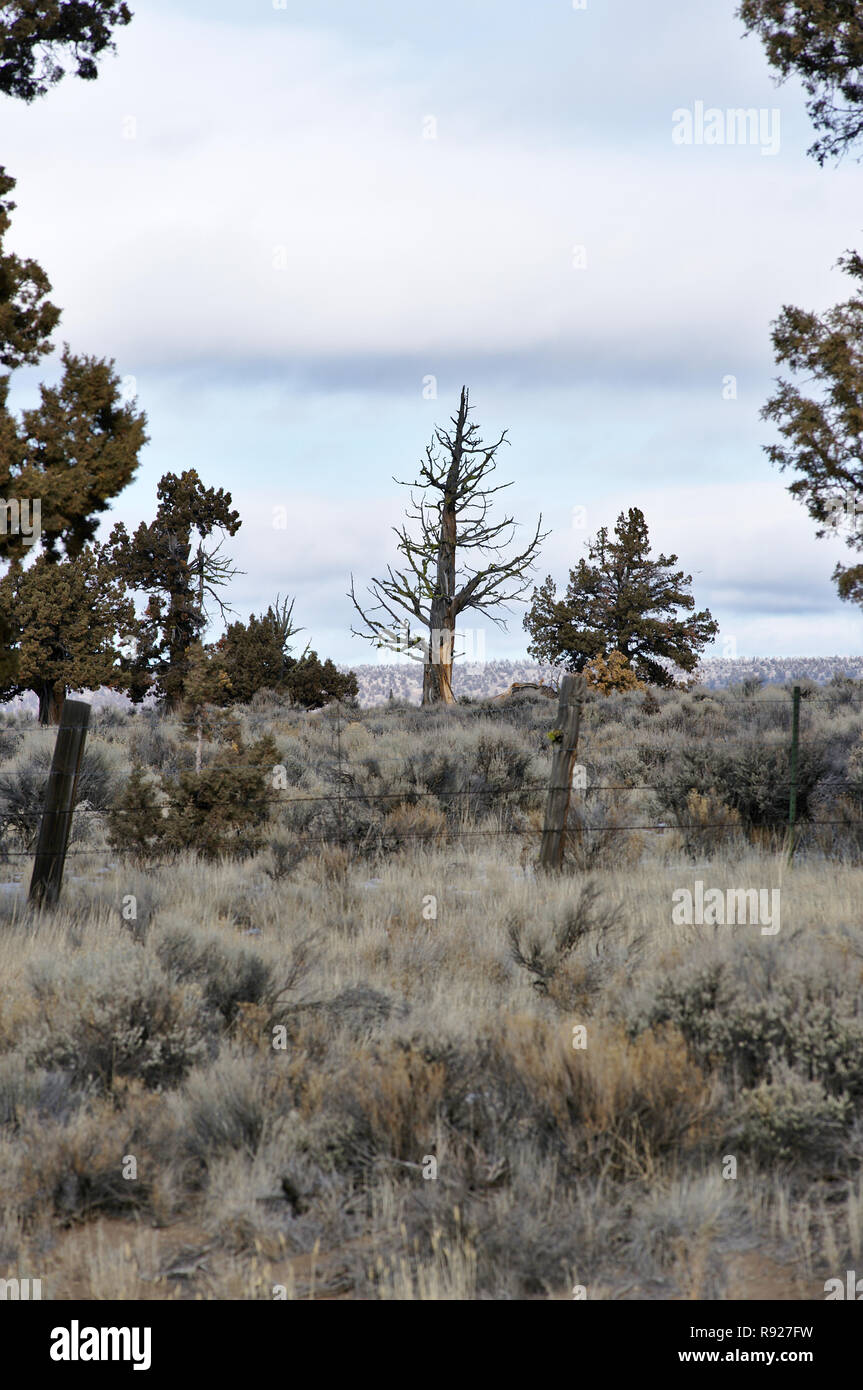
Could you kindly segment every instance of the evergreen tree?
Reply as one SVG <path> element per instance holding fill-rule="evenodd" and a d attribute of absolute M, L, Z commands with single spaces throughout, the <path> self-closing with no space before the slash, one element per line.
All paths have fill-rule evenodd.
<path fill-rule="evenodd" d="M 239 703 L 247 703 L 258 690 L 270 690 L 305 708 L 319 708 L 334 700 L 354 698 L 358 693 L 358 683 L 354 672 L 341 673 L 330 660 L 321 661 L 316 653 L 307 649 L 297 658 L 290 654 L 289 638 L 302 629 L 294 628 L 291 619 L 293 604 L 277 600 L 260 619 L 251 614 L 248 624 L 237 622 L 231 625 L 217 645 L 218 657 L 230 682 L 231 697 Z"/>
<path fill-rule="evenodd" d="M 531 637 L 527 652 L 537 660 L 580 672 L 598 657 L 608 658 L 617 651 L 639 679 L 660 687 L 675 684 L 660 659 L 670 660 L 685 671 L 693 670 L 705 645 L 719 629 L 708 610 L 694 613 L 694 600 L 688 591 L 692 576 L 671 569 L 677 562 L 677 555 L 651 557 L 647 523 L 640 509 L 632 508 L 617 518 L 613 538 L 604 526 L 588 546 L 588 558 L 571 571 L 565 596 L 558 600 L 551 576 L 533 592 L 531 607 L 523 622 Z M 679 608 L 687 612 L 685 619 L 675 616 Z"/>
<path fill-rule="evenodd" d="M 5 0 L 0 9 L 0 93 L 30 102 L 43 95 L 63 77 L 65 70 L 60 60 L 74 60 L 76 76 L 86 80 L 96 79 L 98 72 L 96 58 L 107 50 L 113 52 L 112 29 L 130 23 L 132 15 L 127 5 L 116 0 Z"/>
<path fill-rule="evenodd" d="M 217 645 L 220 659 L 229 681 L 233 699 L 238 703 L 247 703 L 258 690 L 283 691 L 289 669 L 295 661 L 290 652 L 290 638 L 303 629 L 295 628 L 292 623 L 293 602 L 282 601 L 278 598 L 259 619 L 253 613 L 246 624 L 238 621 L 230 625 Z"/>
<path fill-rule="evenodd" d="M 185 716 L 186 727 L 194 731 L 196 738 L 196 753 L 195 770 L 200 773 L 202 760 L 202 745 L 205 731 L 209 737 L 215 730 L 213 721 L 207 719 L 207 706 L 217 706 L 229 703 L 232 695 L 231 683 L 223 666 L 214 655 L 213 651 L 196 642 L 188 649 L 187 670 L 184 686 Z"/>
<path fill-rule="evenodd" d="M 8 196 L 16 182 L 0 165 L 0 365 L 10 371 L 24 364 L 35 364 L 49 351 L 51 335 L 59 320 L 60 311 L 46 299 L 51 289 L 47 275 L 39 265 L 31 259 L 23 260 L 16 255 L 3 249 L 3 240 L 10 227 L 11 215 L 16 205 Z"/>
<path fill-rule="evenodd" d="M 0 684 L 0 700 L 7 700 L 30 690 L 39 698 L 39 718 L 41 723 L 58 723 L 67 690 L 97 689 L 101 686 L 123 688 L 126 680 L 120 648 L 131 639 L 135 628 L 134 607 L 123 586 L 98 547 L 85 547 L 77 557 L 54 562 L 43 553 L 26 569 L 15 563 L 0 584 L 0 608 L 14 614 L 17 631 L 14 644 L 15 668 Z"/>
<path fill-rule="evenodd" d="M 7 198 L 15 182 L 0 168 L 0 364 L 8 370 L 0 375 L 0 500 L 32 507 L 37 500 L 41 511 L 41 540 L 47 554 L 55 560 L 61 546 L 68 555 L 74 555 L 97 534 L 98 517 L 135 474 L 140 450 L 146 442 L 145 417 L 130 403 L 121 402 L 120 382 L 111 363 L 95 358 L 74 356 L 67 347 L 62 356 L 63 373 L 59 385 L 40 387 L 41 404 L 16 418 L 7 407 L 11 371 L 20 366 L 36 364 L 50 349 L 50 337 L 60 313 L 47 299 L 51 284 L 36 262 L 23 260 L 5 250 L 4 241 L 15 204 Z M 6 524 L 0 531 L 0 559 L 19 559 L 32 552 L 33 539 Z"/>
<path fill-rule="evenodd" d="M 844 154 L 863 134 L 863 27 L 859 0 L 742 0 L 738 13 L 748 31 L 757 33 L 764 45 L 768 59 L 783 81 L 792 75 L 801 79 L 808 97 L 807 110 L 814 127 L 823 134 L 808 151 L 822 166 L 827 158 Z"/>
<path fill-rule="evenodd" d="M 783 443 L 765 446 L 765 452 L 781 471 L 789 469 L 799 474 L 787 490 L 802 501 L 818 525 L 817 536 L 844 533 L 848 547 L 863 550 L 863 365 L 860 358 L 863 329 L 863 258 L 850 252 L 839 263 L 859 285 L 851 298 L 820 315 L 786 305 L 773 327 L 772 338 L 777 364 L 785 364 L 806 382 L 805 392 L 788 379 L 778 378 L 777 389 L 760 414 L 777 425 Z M 841 598 L 863 604 L 863 565 L 836 565 L 833 575 Z"/>
<path fill-rule="evenodd" d="M 177 709 L 182 704 L 190 647 L 199 641 L 208 620 L 207 599 L 213 599 L 224 612 L 225 606 L 217 591 L 236 570 L 218 555 L 219 545 L 208 552 L 203 542 L 215 532 L 235 536 L 241 525 L 239 514 L 231 507 L 231 494 L 221 489 L 205 488 L 195 470 L 187 470 L 178 476 L 169 472 L 162 477 L 157 492 L 159 503 L 153 523 L 142 523 L 130 537 L 123 522 L 116 524 L 108 542 L 114 566 L 130 589 L 149 594 L 146 611 L 138 626 L 136 655 L 130 669 L 129 694 L 138 702 L 150 690 L 163 698 L 168 709 Z"/>
<path fill-rule="evenodd" d="M 306 708 L 320 708 L 335 700 L 353 700 L 358 694 L 358 682 L 354 672 L 340 673 L 329 658 L 322 663 L 314 651 L 308 651 L 299 659 L 292 663 L 285 680 L 285 690 L 292 702 Z"/>
<path fill-rule="evenodd" d="M 33 260 L 24 260 L 6 250 L 4 243 L 14 205 L 9 196 L 15 181 L 0 167 L 0 368 L 0 447 L 0 561 L 12 566 L 0 586 L 0 690 L 38 689 L 42 711 L 57 716 L 65 685 L 90 684 L 89 675 L 79 676 L 96 661 L 93 651 L 83 653 L 77 633 L 78 616 L 62 607 L 74 591 L 84 601 L 92 562 L 86 561 L 80 574 L 69 571 L 57 578 L 56 603 L 51 609 L 51 575 L 44 565 L 78 557 L 97 532 L 99 515 L 132 478 L 145 440 L 145 416 L 130 403 L 121 401 L 120 381 L 109 362 L 64 351 L 59 385 L 40 387 L 41 405 L 15 416 L 7 406 L 12 371 L 24 365 L 35 365 L 47 352 L 60 312 L 49 302 L 50 281 Z M 24 583 L 19 572 L 25 558 L 39 554 L 42 561 L 36 576 Z M 49 669 L 41 679 L 31 666 L 35 652 L 50 653 Z M 71 635 L 67 642 L 53 647 L 46 634 L 68 624 Z M 105 632 L 103 613 L 97 624 L 100 635 Z M 24 624 L 31 620 L 37 625 L 31 633 Z M 66 645 L 72 654 L 61 655 Z"/>

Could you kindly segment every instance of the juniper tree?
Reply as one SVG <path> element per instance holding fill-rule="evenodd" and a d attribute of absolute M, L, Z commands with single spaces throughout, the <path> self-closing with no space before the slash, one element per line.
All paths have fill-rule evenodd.
<path fill-rule="evenodd" d="M 357 599 L 352 575 L 349 595 L 365 626 L 351 631 L 380 647 L 403 652 L 423 664 L 423 704 L 453 703 L 452 667 L 457 624 L 467 611 L 485 612 L 496 625 L 506 627 L 503 617 L 494 610 L 504 608 L 524 594 L 542 540 L 540 516 L 534 536 L 524 549 L 508 557 L 504 554 L 514 539 L 516 524 L 510 515 L 496 521 L 491 516 L 492 496 L 512 484 L 488 485 L 507 431 L 491 444 L 484 443 L 474 422 L 469 420 L 469 392 L 463 386 L 457 412 L 451 419 L 452 431 L 437 427 L 414 482 L 393 479 L 412 493 L 406 521 L 417 524 L 413 535 L 406 525 L 394 528 L 404 569 L 387 568 L 386 577 L 372 579 L 368 591 L 374 602 L 365 609 Z M 411 619 L 416 620 L 420 630 L 411 631 Z"/>
<path fill-rule="evenodd" d="M 748 31 L 757 33 L 764 45 L 768 60 L 783 81 L 792 75 L 801 79 L 807 94 L 807 110 L 816 130 L 823 133 L 808 151 L 822 166 L 828 158 L 844 154 L 863 136 L 863 19 L 859 0 L 742 0 L 738 13 Z"/>
<path fill-rule="evenodd" d="M 201 772 L 202 748 L 206 719 L 206 706 L 229 703 L 232 695 L 231 682 L 223 667 L 214 658 L 212 652 L 207 650 L 199 641 L 190 646 L 187 655 L 187 669 L 184 685 L 184 697 L 187 727 L 194 731 L 196 739 L 195 772 Z"/>
<path fill-rule="evenodd" d="M 121 400 L 120 382 L 110 361 L 63 352 L 60 384 L 40 387 L 40 405 L 16 415 L 7 406 L 12 372 L 23 365 L 35 365 L 50 349 L 50 337 L 60 313 L 48 298 L 51 287 L 45 272 L 33 260 L 22 260 L 3 245 L 15 205 L 9 196 L 16 182 L 0 167 L 0 368 L 0 437 L 0 562 L 10 564 L 9 580 L 28 557 L 41 552 L 47 563 L 76 557 L 95 536 L 100 514 L 133 477 L 145 441 L 145 417 L 132 403 Z M 21 615 L 15 611 L 16 580 L 5 585 L 4 603 L 0 609 L 0 682 L 9 689 L 20 655 L 40 646 L 21 626 Z M 41 605 L 49 602 L 50 574 L 42 568 L 39 580 L 44 586 Z M 18 674 L 30 689 L 36 677 L 28 670 Z M 54 619 L 65 618 L 59 599 Z M 18 524 L 26 511 L 28 527 Z M 39 528 L 34 524 L 39 506 Z"/>
<path fill-rule="evenodd" d="M 77 557 L 53 562 L 43 553 L 27 568 L 14 564 L 0 585 L 0 607 L 14 614 L 17 630 L 15 642 L 16 670 L 0 682 L 0 700 L 7 700 L 30 690 L 39 698 L 39 722 L 58 724 L 67 690 L 97 689 L 101 686 L 123 688 L 125 680 L 121 647 L 131 639 L 135 625 L 134 607 L 124 587 L 98 547 L 85 547 Z"/>
<path fill-rule="evenodd" d="M 130 23 L 132 15 L 127 5 L 116 0 L 5 0 L 0 9 L 0 93 L 30 102 L 45 93 L 64 76 L 63 61 L 73 60 L 77 77 L 94 80 L 98 74 L 96 58 L 105 51 L 113 51 L 112 30 Z"/>
<path fill-rule="evenodd" d="M 232 697 L 238 702 L 248 702 L 257 691 L 269 689 L 306 708 L 319 708 L 334 700 L 354 698 L 358 692 L 358 683 L 354 672 L 340 672 L 330 660 L 321 661 L 316 653 L 307 646 L 298 658 L 291 654 L 289 643 L 291 637 L 303 629 L 294 627 L 292 620 L 293 603 L 278 599 L 261 618 L 251 615 L 247 624 L 235 621 L 215 645 L 215 653 L 228 678 Z"/>
<path fill-rule="evenodd" d="M 688 590 L 693 577 L 671 569 L 677 562 L 677 555 L 651 556 L 648 527 L 641 509 L 631 508 L 617 517 L 613 538 L 603 526 L 587 547 L 589 556 L 571 570 L 565 595 L 559 600 L 551 575 L 535 591 L 523 625 L 532 638 L 527 651 L 537 660 L 580 672 L 599 658 L 611 659 L 612 652 L 620 653 L 639 679 L 658 686 L 672 686 L 674 681 L 661 660 L 670 660 L 685 671 L 693 671 L 705 644 L 713 638 L 719 629 L 708 610 L 693 612 L 695 602 Z M 676 616 L 681 608 L 688 616 Z"/>
<path fill-rule="evenodd" d="M 52 288 L 44 270 L 32 259 L 23 260 L 16 255 L 3 249 L 3 242 L 11 223 L 11 214 L 17 205 L 8 197 L 16 182 L 0 165 L 0 365 L 10 371 L 24 364 L 35 364 L 49 351 L 51 334 L 59 321 L 60 311 L 46 298 Z"/>
<path fill-rule="evenodd" d="M 290 649 L 290 638 L 302 629 L 294 627 L 292 617 L 294 603 L 278 598 L 259 619 L 252 613 L 247 623 L 235 620 L 216 644 L 219 659 L 229 680 L 234 699 L 240 703 L 247 703 L 258 690 L 267 689 L 281 691 L 293 660 Z"/>
<path fill-rule="evenodd" d="M 806 391 L 787 378 L 777 378 L 777 389 L 761 411 L 762 417 L 775 423 L 783 442 L 765 446 L 765 452 L 781 471 L 789 469 L 798 474 L 787 490 L 803 502 L 812 518 L 818 523 L 817 536 L 844 532 L 847 545 L 853 550 L 863 550 L 863 363 L 863 287 L 863 258 L 849 251 L 838 263 L 859 284 L 851 298 L 820 315 L 786 305 L 772 327 L 772 340 L 777 364 L 785 364 L 805 381 Z M 848 566 L 837 564 L 832 574 L 841 598 L 863 604 L 863 564 Z"/>
<path fill-rule="evenodd" d="M 224 536 L 234 536 L 242 525 L 238 512 L 232 508 L 231 494 L 223 489 L 205 488 L 194 468 L 179 475 L 166 473 L 156 489 L 159 503 L 153 523 L 142 523 L 130 537 L 123 522 L 115 525 L 109 538 L 109 548 L 116 570 L 130 589 L 149 594 L 145 613 L 138 623 L 135 656 L 130 669 L 129 694 L 139 702 L 149 690 L 162 697 L 168 709 L 177 709 L 182 702 L 190 647 L 199 641 L 209 619 L 208 600 L 213 600 L 223 613 L 228 609 L 218 592 L 237 571 L 219 552 Z M 207 549 L 204 542 L 216 532 L 223 535 L 216 546 Z"/>
<path fill-rule="evenodd" d="M 121 383 L 108 360 L 73 355 L 67 346 L 62 355 L 63 372 L 58 386 L 40 386 L 40 405 L 15 417 L 7 406 L 11 371 L 23 365 L 35 365 L 50 349 L 50 336 L 58 321 L 60 311 L 46 298 L 52 288 L 43 270 L 33 260 L 23 260 L 5 250 L 4 241 L 15 205 L 8 197 L 16 182 L 0 167 L 0 364 L 8 370 L 0 375 L 0 497 L 4 502 L 39 499 L 41 508 L 41 538 L 48 556 L 56 559 L 61 547 L 72 556 L 96 536 L 99 515 L 134 476 L 141 448 L 146 443 L 145 418 L 130 402 L 121 401 Z M 0 559 L 19 559 L 31 552 L 27 536 L 5 526 L 0 532 Z"/>

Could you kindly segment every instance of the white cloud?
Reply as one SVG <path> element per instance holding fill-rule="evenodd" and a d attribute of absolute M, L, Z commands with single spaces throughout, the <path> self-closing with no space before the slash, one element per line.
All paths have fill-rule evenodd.
<path fill-rule="evenodd" d="M 408 54 L 396 48 L 348 51 L 338 38 L 281 24 L 270 30 L 149 16 L 140 13 L 95 85 L 68 82 L 43 104 L 4 109 L 4 160 L 20 182 L 14 241 L 48 266 L 65 312 L 62 330 L 75 344 L 112 352 L 134 371 L 165 362 L 267 360 L 404 353 L 459 354 L 569 354 L 575 371 L 599 357 L 623 363 L 719 357 L 730 372 L 767 351 L 766 326 L 786 288 L 826 297 L 833 291 L 828 272 L 849 221 L 846 176 L 760 157 L 758 150 L 679 149 L 667 141 L 633 151 L 622 133 L 611 147 L 601 142 L 602 112 L 595 112 L 596 142 L 575 144 L 562 128 L 556 139 L 518 140 L 492 124 L 457 133 L 460 96 L 449 96 L 436 141 L 421 138 L 429 86 Z M 587 268 L 573 269 L 573 246 L 586 247 Z M 136 139 L 122 138 L 128 117 L 136 121 Z"/>

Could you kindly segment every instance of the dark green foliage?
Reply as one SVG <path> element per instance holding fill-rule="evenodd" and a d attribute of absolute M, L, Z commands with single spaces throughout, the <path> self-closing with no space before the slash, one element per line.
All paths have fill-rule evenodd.
<path fill-rule="evenodd" d="M 164 838 L 164 823 L 158 791 L 151 777 L 140 764 L 136 763 L 120 796 L 115 800 L 108 817 L 110 845 L 119 851 L 144 860 L 157 854 Z"/>
<path fill-rule="evenodd" d="M 786 305 L 771 329 L 776 362 L 802 377 L 803 390 L 790 379 L 777 378 L 777 390 L 762 409 L 762 417 L 776 424 L 782 442 L 765 446 L 765 453 L 780 470 L 792 469 L 797 475 L 787 490 L 803 502 L 811 518 L 818 524 L 816 536 L 842 535 L 851 550 L 863 550 L 863 531 L 859 525 L 863 477 L 860 444 L 863 409 L 863 372 L 859 349 L 863 328 L 863 258 L 850 251 L 838 263 L 857 284 L 853 296 L 821 315 Z M 863 564 L 848 566 L 837 564 L 832 575 L 841 598 L 863 605 Z"/>
<path fill-rule="evenodd" d="M 42 723 L 59 723 L 67 690 L 78 691 L 123 686 L 125 679 L 119 647 L 135 633 L 134 607 L 123 586 L 98 546 L 87 546 L 74 558 L 53 562 L 44 554 L 25 570 L 15 565 L 0 583 L 5 605 L 14 613 L 19 629 L 15 646 L 16 663 L 14 677 L 0 684 L 0 700 L 6 700 L 30 690 L 39 697 L 39 718 Z"/>
<path fill-rule="evenodd" d="M 558 600 L 551 575 L 535 591 L 523 625 L 532 638 L 527 651 L 537 660 L 580 672 L 594 659 L 618 651 L 639 679 L 658 686 L 673 686 L 674 680 L 663 662 L 672 662 L 685 671 L 694 670 L 705 645 L 719 630 L 709 611 L 694 612 L 694 600 L 689 592 L 692 576 L 670 569 L 677 561 L 677 555 L 651 557 L 647 522 L 638 507 L 618 515 L 613 540 L 604 526 L 588 546 L 588 559 L 582 559 L 572 571 L 564 598 Z M 675 615 L 681 608 L 687 615 L 681 619 Z"/>
<path fill-rule="evenodd" d="M 210 860 L 225 855 L 244 857 L 256 851 L 264 843 L 261 831 L 268 817 L 269 803 L 273 796 L 270 771 L 278 762 L 278 753 L 272 737 L 264 737 L 248 747 L 237 745 L 220 749 L 213 761 L 200 772 L 182 771 L 177 778 L 149 782 L 141 770 L 135 769 L 111 816 L 111 839 L 115 847 L 144 858 L 190 850 Z"/>
<path fill-rule="evenodd" d="M 260 619 L 251 613 L 248 623 L 234 622 L 215 646 L 219 661 L 229 680 L 229 700 L 238 703 L 248 703 L 260 691 L 280 692 L 284 690 L 288 670 L 295 662 L 290 655 L 290 638 L 296 631 L 291 622 L 293 603 L 281 603 L 278 599 Z"/>
<path fill-rule="evenodd" d="M 246 749 L 221 751 L 214 761 L 200 772 L 181 772 L 178 781 L 167 788 L 170 800 L 164 842 L 167 849 L 173 851 L 193 850 L 205 858 L 217 858 L 222 854 L 244 857 L 255 852 L 265 842 L 260 832 L 268 817 L 267 799 L 273 797 L 271 778 L 266 775 L 278 762 L 278 753 L 272 738 L 266 736 Z"/>
<path fill-rule="evenodd" d="M 277 600 L 260 619 L 251 614 L 248 623 L 234 622 L 216 645 L 214 657 L 230 682 L 223 701 L 248 703 L 260 692 L 271 691 L 304 708 L 320 708 L 334 700 L 350 700 L 358 695 L 358 682 L 353 672 L 340 673 L 329 659 L 322 663 L 314 651 L 307 650 L 298 658 L 291 656 L 289 640 L 298 630 L 291 623 L 293 604 Z"/>
<path fill-rule="evenodd" d="M 859 0 L 742 0 L 738 13 L 749 32 L 756 32 L 763 42 L 768 60 L 783 80 L 793 75 L 801 80 L 807 95 L 807 110 L 815 129 L 822 134 L 808 151 L 822 166 L 829 157 L 840 157 L 863 136 L 863 36 Z"/>
<path fill-rule="evenodd" d="M 49 351 L 51 335 L 60 317 L 60 311 L 45 298 L 51 290 L 50 281 L 42 268 L 32 259 L 22 260 L 17 255 L 3 251 L 3 239 L 10 225 L 10 215 L 16 205 L 8 196 L 16 182 L 0 165 L 0 366 L 10 370 L 25 364 L 34 364 Z M 0 56 L 0 74 L 2 74 L 2 60 Z"/>
<path fill-rule="evenodd" d="M 46 556 L 57 559 L 60 545 L 73 557 L 95 538 L 100 514 L 108 509 L 112 499 L 131 481 L 139 463 L 139 453 L 147 441 L 145 415 L 121 399 L 121 382 L 110 361 L 72 354 L 67 346 L 62 355 L 63 373 L 58 387 L 40 386 L 41 403 L 37 408 L 23 411 L 19 425 L 5 406 L 9 379 L 0 377 L 0 487 L 2 498 L 40 498 L 42 541 Z M 11 532 L 0 538 L 0 557 L 20 558 L 28 554 L 27 538 Z"/>
<path fill-rule="evenodd" d="M 340 673 L 329 658 L 322 663 L 314 651 L 310 651 L 290 666 L 285 677 L 285 690 L 293 703 L 309 709 L 319 708 L 335 700 L 351 701 L 358 695 L 358 683 L 354 672 Z"/>
<path fill-rule="evenodd" d="M 122 522 L 113 527 L 107 548 L 117 572 L 130 589 L 149 594 L 146 612 L 137 627 L 137 652 L 131 665 L 127 689 L 136 703 L 149 692 L 162 696 L 172 710 L 182 701 L 189 668 L 189 651 L 199 640 L 207 620 L 206 602 L 208 597 L 220 604 L 218 589 L 235 570 L 217 555 L 221 542 L 208 552 L 203 542 L 217 530 L 234 537 L 241 525 L 239 514 L 231 506 L 231 494 L 221 489 L 205 488 L 195 470 L 187 470 L 180 475 L 165 473 L 157 488 L 159 504 L 153 524 L 141 523 L 131 537 Z"/>
<path fill-rule="evenodd" d="M 118 662 L 114 650 L 128 623 L 120 586 L 107 566 L 97 565 L 87 548 L 98 530 L 99 516 L 133 477 L 145 439 L 145 416 L 121 397 L 120 381 L 110 361 L 77 355 L 64 347 L 59 385 L 40 387 L 41 404 L 16 416 L 8 408 L 11 369 L 35 364 L 49 351 L 59 312 L 47 299 L 50 283 L 42 268 L 3 249 L 14 203 L 7 197 L 16 182 L 0 167 L 0 366 L 8 371 L 0 376 L 0 496 L 5 504 L 18 504 L 22 525 L 4 526 L 0 535 L 0 560 L 12 562 L 0 595 L 0 698 L 9 698 L 23 688 L 39 692 L 42 718 L 57 718 L 66 687 L 112 682 Z M 34 2 L 16 6 L 16 25 L 27 24 L 47 7 Z M 0 30 L 0 86 L 11 69 L 3 64 L 9 33 L 8 21 Z M 22 562 L 42 545 L 36 564 L 25 568 Z M 63 551 L 68 563 L 62 571 L 54 568 Z"/>
<path fill-rule="evenodd" d="M 65 70 L 60 58 L 72 59 L 75 75 L 85 80 L 94 80 L 98 74 L 96 59 L 106 51 L 113 51 L 112 30 L 129 24 L 133 14 L 122 0 L 5 0 L 0 17 L 0 93 L 29 102 L 44 94 L 63 77 Z"/>

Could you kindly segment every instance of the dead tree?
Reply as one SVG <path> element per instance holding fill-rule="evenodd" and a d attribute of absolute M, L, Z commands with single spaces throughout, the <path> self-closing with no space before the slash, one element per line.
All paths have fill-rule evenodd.
<path fill-rule="evenodd" d="M 494 624 L 505 629 L 505 621 L 498 611 L 524 595 L 539 547 L 548 533 L 540 533 L 541 515 L 533 538 L 525 549 L 507 559 L 504 554 L 513 541 L 516 523 L 510 515 L 497 522 L 490 518 L 491 497 L 512 484 L 486 485 L 496 466 L 496 453 L 506 439 L 506 431 L 490 446 L 482 442 L 477 425 L 469 421 L 469 393 L 463 386 L 457 415 L 451 418 L 452 432 L 437 426 L 415 482 L 394 481 L 412 490 L 407 522 L 417 523 L 418 533 L 410 535 L 407 524 L 394 529 L 406 568 L 397 571 L 388 565 L 386 577 L 372 580 L 367 590 L 375 602 L 365 609 L 356 598 L 353 575 L 349 595 L 365 626 L 351 631 L 379 647 L 404 652 L 424 665 L 422 704 L 453 703 L 452 666 L 458 621 L 468 609 L 486 613 Z M 473 552 L 480 564 L 469 563 Z"/>

